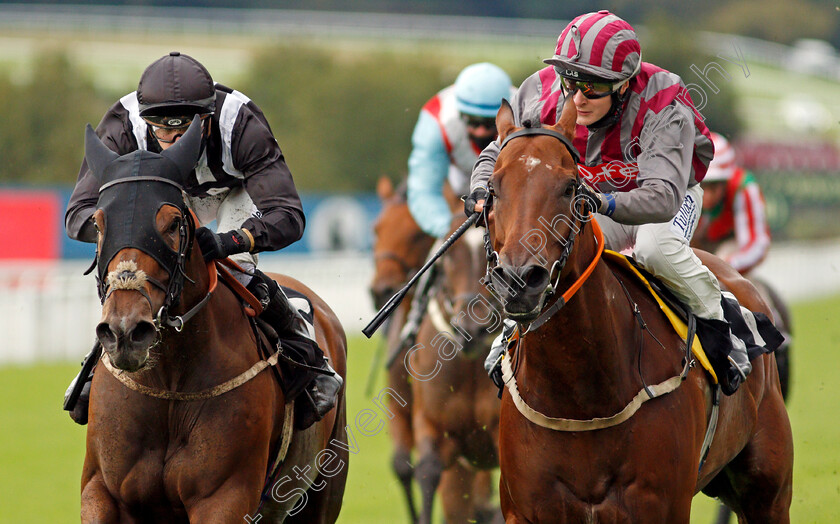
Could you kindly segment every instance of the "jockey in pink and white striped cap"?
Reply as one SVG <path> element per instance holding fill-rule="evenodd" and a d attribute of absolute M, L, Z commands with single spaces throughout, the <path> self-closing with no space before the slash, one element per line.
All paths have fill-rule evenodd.
<path fill-rule="evenodd" d="M 632 26 L 622 19 L 608 11 L 604 10 L 579 16 L 573 20 L 559 36 L 554 57 L 543 62 L 568 71 L 571 77 L 575 73 L 601 80 L 617 82 L 625 81 L 637 74 L 641 64 L 641 48 Z"/>
<path fill-rule="evenodd" d="M 718 280 L 700 261 L 689 246 L 700 216 L 704 192 L 699 183 L 706 175 L 714 150 L 709 131 L 680 76 L 642 60 L 641 46 L 631 25 L 607 10 L 578 15 L 560 34 L 553 56 L 543 61 L 550 65 L 528 76 L 510 102 L 516 127 L 554 126 L 567 105 L 574 104 L 575 126 L 572 144 L 582 158 L 577 170 L 586 184 L 580 188 L 596 211 L 594 215 L 605 235 L 606 247 L 616 251 L 632 249 L 636 262 L 662 280 L 698 317 L 698 332 L 704 340 L 704 327 L 721 334 L 723 352 L 735 363 L 730 369 L 722 370 L 724 393 L 731 394 L 751 370 L 744 344 L 730 343 L 726 336 L 728 329 Z M 471 192 L 465 202 L 466 212 L 480 211 L 488 194 L 488 181 L 493 174 L 501 144 L 493 142 L 479 156 L 471 177 Z"/>

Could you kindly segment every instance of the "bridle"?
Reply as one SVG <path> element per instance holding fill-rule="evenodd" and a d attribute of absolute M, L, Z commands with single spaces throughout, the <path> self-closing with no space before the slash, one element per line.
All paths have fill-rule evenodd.
<path fill-rule="evenodd" d="M 603 235 L 592 218 L 592 211 L 587 200 L 581 199 L 581 210 L 573 208 L 573 222 L 560 255 L 552 264 L 549 274 L 549 282 L 544 291 L 540 302 L 544 307 L 559 290 L 561 274 L 573 249 L 577 233 L 583 230 L 587 222 L 592 221 L 599 247 L 595 258 L 577 281 L 547 309 L 543 309 L 538 317 L 522 333 L 533 331 L 539 328 L 555 313 L 563 307 L 593 271 L 604 249 Z M 580 161 L 580 155 L 566 136 L 552 129 L 539 127 L 526 127 L 510 134 L 501 142 L 500 151 L 512 140 L 521 137 L 545 135 L 553 137 L 560 141 L 572 157 L 576 166 Z M 485 228 L 484 243 L 487 259 L 487 270 L 485 281 L 490 282 L 492 271 L 498 266 L 499 258 L 498 252 L 493 249 L 489 228 Z M 581 194 L 582 182 L 577 168 L 575 168 L 574 195 L 571 202 L 577 202 L 576 197 Z M 482 212 L 485 225 L 487 223 L 487 213 L 491 205 L 493 194 L 492 187 Z"/>
<path fill-rule="evenodd" d="M 186 322 L 208 303 L 214 290 L 213 285 L 201 300 L 182 315 L 170 315 L 170 311 L 179 304 L 185 280 L 195 283 L 186 274 L 186 258 L 192 247 L 197 220 L 193 212 L 183 200 L 175 206 L 181 211 L 183 219 L 179 225 L 179 248 L 166 256 L 156 256 L 151 254 L 146 240 L 134 241 L 124 247 L 136 248 L 151 255 L 169 275 L 168 281 L 164 283 L 148 275 L 144 279 L 165 293 L 164 301 L 154 318 L 154 326 L 158 331 L 164 326 L 172 327 L 179 333 Z M 98 248 L 94 261 L 85 274 L 90 273 L 94 268 L 98 268 L 96 279 L 100 301 L 103 305 L 114 290 L 109 284 L 109 279 L 105 277 L 110 260 L 104 260 Z M 141 182 L 163 183 L 175 187 L 183 193 L 183 187 L 178 183 L 166 178 L 155 176 L 136 176 L 117 179 L 101 186 L 100 193 L 118 184 Z M 144 286 L 135 289 L 148 301 L 151 310 L 154 311 L 151 299 Z M 134 271 L 124 270 L 121 274 L 129 277 Z"/>
<path fill-rule="evenodd" d="M 374 262 L 383 261 L 391 261 L 397 264 L 402 272 L 406 273 L 406 280 L 410 279 L 416 272 L 416 268 L 412 268 L 399 254 L 391 251 L 382 251 L 374 254 Z"/>

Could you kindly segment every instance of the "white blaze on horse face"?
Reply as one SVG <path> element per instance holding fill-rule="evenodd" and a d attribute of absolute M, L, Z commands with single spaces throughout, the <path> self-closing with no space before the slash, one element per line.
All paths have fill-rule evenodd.
<path fill-rule="evenodd" d="M 533 156 L 529 155 L 521 155 L 520 160 L 524 164 L 526 168 L 529 173 L 533 171 L 537 167 L 543 162 L 541 160 Z"/>

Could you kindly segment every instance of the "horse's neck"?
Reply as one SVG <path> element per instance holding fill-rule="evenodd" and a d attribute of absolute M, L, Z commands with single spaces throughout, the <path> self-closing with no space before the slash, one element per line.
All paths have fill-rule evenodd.
<path fill-rule="evenodd" d="M 219 281 L 208 302 L 197 311 L 194 316 L 187 320 L 181 332 L 168 328 L 162 333 L 158 363 L 151 371 L 163 382 L 171 388 L 173 384 L 183 385 L 187 381 L 198 379 L 202 381 L 216 374 L 214 364 L 229 362 L 227 355 L 216 355 L 226 349 L 235 351 L 235 345 L 224 341 L 235 330 L 236 318 L 230 313 L 238 304 L 237 298 Z M 187 276 L 179 303 L 172 315 L 184 315 L 205 298 L 210 288 L 210 278 L 204 262 L 195 262 L 187 266 Z M 223 374 L 227 371 L 220 368 L 218 372 Z"/>
<path fill-rule="evenodd" d="M 621 289 L 605 262 L 601 260 L 593 272 L 569 302 L 536 331 L 525 336 L 522 340 L 518 379 L 527 389 L 545 392 L 541 397 L 549 400 L 549 405 L 566 404 L 572 411 L 579 410 L 579 416 L 589 416 L 590 410 L 596 407 L 602 412 L 605 405 L 620 408 L 627 391 L 635 387 L 633 370 L 637 340 L 631 310 Z M 562 280 L 560 294 L 578 278 L 596 255 L 596 245 L 590 234 L 580 239 L 579 252 L 570 257 L 571 271 Z"/>

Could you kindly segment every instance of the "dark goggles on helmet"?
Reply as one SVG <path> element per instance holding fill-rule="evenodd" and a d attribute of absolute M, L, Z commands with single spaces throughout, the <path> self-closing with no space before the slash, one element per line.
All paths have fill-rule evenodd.
<path fill-rule="evenodd" d="M 194 117 L 192 116 L 143 116 L 145 122 L 150 125 L 152 133 L 158 140 L 164 143 L 172 143 L 187 130 Z M 203 121 L 212 114 L 203 114 L 199 118 Z"/>
<path fill-rule="evenodd" d="M 599 99 L 610 95 L 621 87 L 625 82 L 614 83 L 574 80 L 561 76 L 561 84 L 565 92 L 570 95 L 579 90 L 587 99 Z"/>
<path fill-rule="evenodd" d="M 484 127 L 488 129 L 495 129 L 496 125 L 495 117 L 484 117 L 472 115 L 465 114 L 461 114 L 461 118 L 465 125 L 469 128 L 473 128 Z"/>

